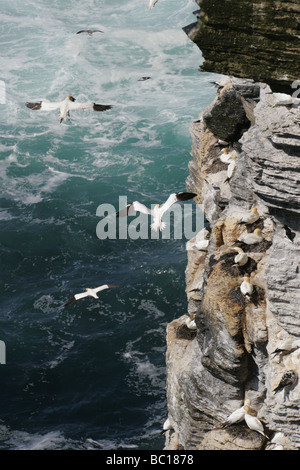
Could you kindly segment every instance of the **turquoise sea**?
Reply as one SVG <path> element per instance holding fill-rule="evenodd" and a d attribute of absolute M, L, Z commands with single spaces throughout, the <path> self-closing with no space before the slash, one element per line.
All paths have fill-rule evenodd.
<path fill-rule="evenodd" d="M 190 124 L 215 96 L 216 90 L 211 83 L 218 76 L 199 72 L 202 59 L 200 52 L 181 29 L 196 20 L 192 12 L 199 8 L 193 0 L 160 0 L 149 13 L 147 0 L 9 0 L 2 0 L 0 10 L 1 49 L 0 92 L 0 290 L 0 339 L 5 345 L 6 363 L 0 365 L 0 449 L 163 449 L 164 437 L 159 433 L 167 415 L 165 361 L 167 323 L 186 313 L 185 272 L 187 260 L 186 239 L 99 239 L 95 231 L 100 219 L 96 209 L 103 204 L 113 204 L 118 211 L 119 196 L 149 204 L 164 202 L 171 192 L 184 191 L 191 149 Z M 25 106 L 27 101 L 60 101 L 71 94 L 78 100 L 112 105 L 112 109 L 102 113 L 73 111 L 69 120 L 60 124 L 57 112 L 34 111 Z M 101 292 L 99 301 L 87 297 L 65 308 L 65 303 L 77 292 L 106 283 L 121 286 Z M 104 31 L 91 36 L 75 33 L 84 28 L 96 28 Z M 152 78 L 140 82 L 145 75 Z"/>

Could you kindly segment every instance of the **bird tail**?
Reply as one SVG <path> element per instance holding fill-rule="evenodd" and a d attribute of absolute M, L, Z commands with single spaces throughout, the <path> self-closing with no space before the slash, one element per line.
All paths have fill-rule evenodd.
<path fill-rule="evenodd" d="M 156 232 L 160 230 L 160 231 L 164 230 L 165 226 L 166 228 L 166 223 L 160 220 L 155 220 L 154 218 L 154 222 L 151 225 L 151 229 Z"/>

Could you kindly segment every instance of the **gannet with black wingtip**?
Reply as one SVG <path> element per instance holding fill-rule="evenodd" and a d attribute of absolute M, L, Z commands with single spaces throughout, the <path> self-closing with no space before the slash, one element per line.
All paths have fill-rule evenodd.
<path fill-rule="evenodd" d="M 103 290 L 110 288 L 118 287 L 120 286 L 114 285 L 108 285 L 106 284 L 93 289 L 89 288 L 86 288 L 86 292 L 75 294 L 72 299 L 69 300 L 66 304 L 66 306 L 70 305 L 72 303 L 77 300 L 81 299 L 85 297 L 90 296 L 96 299 L 100 298 L 98 297 L 97 293 Z"/>
<path fill-rule="evenodd" d="M 174 203 L 191 199 L 198 195 L 194 193 L 182 192 L 179 193 L 172 193 L 164 204 L 162 205 L 157 204 L 153 210 L 149 209 L 144 205 L 136 201 L 128 205 L 123 209 L 117 212 L 117 217 L 132 215 L 137 211 L 153 216 L 153 222 L 151 225 L 152 230 L 156 231 L 161 231 L 166 227 L 166 223 L 162 221 L 162 216 Z"/>
<path fill-rule="evenodd" d="M 148 8 L 149 12 L 155 5 L 158 1 L 159 0 L 149 0 Z"/>
<path fill-rule="evenodd" d="M 72 96 L 68 96 L 64 101 L 58 102 L 41 101 L 37 103 L 33 103 L 27 102 L 26 105 L 29 108 L 35 110 L 41 110 L 50 111 L 58 109 L 60 110 L 59 118 L 61 123 L 65 119 L 70 117 L 70 110 L 84 110 L 105 111 L 111 108 L 111 105 L 104 105 L 98 104 L 91 102 L 80 103 L 76 102 L 76 99 Z"/>
<path fill-rule="evenodd" d="M 256 207 L 253 207 L 250 212 L 247 212 L 240 217 L 237 223 L 240 224 L 244 223 L 247 224 L 251 224 L 257 221 L 260 217 L 260 216 Z"/>
<path fill-rule="evenodd" d="M 233 266 L 243 266 L 247 263 L 249 258 L 248 257 L 247 253 L 246 253 L 239 247 L 233 247 L 232 249 L 237 252 L 237 254 L 234 258 L 234 262 Z"/>
<path fill-rule="evenodd" d="M 91 36 L 96 32 L 104 33 L 103 31 L 96 29 L 89 29 L 85 30 L 81 30 L 76 33 L 76 34 L 87 33 L 88 33 L 89 36 Z"/>
<path fill-rule="evenodd" d="M 251 282 L 250 281 L 250 277 L 248 274 L 244 274 L 244 279 L 240 286 L 240 289 L 243 295 L 245 295 L 246 298 L 250 299 L 251 296 L 253 292 L 253 286 Z"/>
<path fill-rule="evenodd" d="M 256 244 L 261 242 L 262 240 L 263 242 L 263 238 L 261 234 L 261 229 L 257 228 L 251 233 L 247 232 L 243 232 L 238 239 L 238 241 L 240 241 L 248 245 Z"/>

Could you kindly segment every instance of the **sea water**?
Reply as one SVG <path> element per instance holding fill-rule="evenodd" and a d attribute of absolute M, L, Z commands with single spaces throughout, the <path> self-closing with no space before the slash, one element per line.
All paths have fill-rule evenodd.
<path fill-rule="evenodd" d="M 0 146 L 1 308 L 0 337 L 6 356 L 0 365 L 0 449 L 162 449 L 165 441 L 160 431 L 167 416 L 165 356 L 166 352 L 166 327 L 169 322 L 186 313 L 185 274 L 187 258 L 185 237 L 164 239 L 100 238 L 95 231 L 100 219 L 96 211 L 104 204 L 110 204 L 118 210 L 120 197 L 148 205 L 164 202 L 171 192 L 184 191 L 191 149 L 190 124 L 217 93 L 211 83 L 217 76 L 198 72 L 203 59 L 199 50 L 181 29 L 196 20 L 192 12 L 199 8 L 193 0 L 159 0 L 151 12 L 147 10 L 148 0 L 2 0 L 0 10 L 1 50 L 0 90 L 1 134 Z M 57 111 L 47 112 L 28 109 L 25 102 L 60 101 L 72 94 L 78 102 L 87 101 L 113 105 L 107 112 L 71 112 L 70 119 L 60 124 Z M 88 298 L 64 306 L 74 294 L 106 283 L 120 286 L 101 292 L 99 300 Z M 104 32 L 91 35 L 75 33 L 84 28 L 97 28 Z"/>

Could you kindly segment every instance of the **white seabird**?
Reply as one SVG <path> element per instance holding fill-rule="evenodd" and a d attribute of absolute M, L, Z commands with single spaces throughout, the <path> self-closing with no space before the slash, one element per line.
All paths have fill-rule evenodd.
<path fill-rule="evenodd" d="M 263 425 L 261 421 L 256 417 L 256 412 L 250 408 L 250 400 L 246 400 L 245 403 L 244 407 L 245 411 L 245 415 L 244 418 L 247 425 L 250 429 L 260 433 L 261 434 L 267 439 L 269 439 L 267 435 L 265 434 Z"/>
<path fill-rule="evenodd" d="M 86 288 L 86 292 L 75 294 L 72 299 L 71 299 L 66 303 L 66 307 L 75 301 L 85 297 L 90 296 L 96 299 L 98 299 L 99 298 L 97 294 L 97 293 L 101 291 L 109 288 L 118 287 L 117 285 L 109 285 L 105 284 L 96 288 Z"/>
<path fill-rule="evenodd" d="M 233 266 L 244 266 L 248 261 L 248 255 L 239 247 L 233 247 L 232 249 L 236 251 L 237 253 L 237 254 L 234 258 L 234 262 Z"/>
<path fill-rule="evenodd" d="M 291 95 L 283 93 L 273 93 L 273 95 L 276 101 L 275 104 L 275 106 L 286 106 L 300 103 L 300 99 Z"/>
<path fill-rule="evenodd" d="M 274 358 L 275 356 L 280 354 L 285 355 L 289 354 L 300 348 L 300 340 L 295 340 L 294 338 L 288 337 L 288 338 L 279 342 L 276 348 L 271 354 L 272 354 Z"/>
<path fill-rule="evenodd" d="M 91 36 L 96 32 L 104 33 L 103 31 L 96 29 L 89 29 L 85 30 L 81 30 L 76 33 L 76 34 L 87 33 L 88 33 L 89 36 Z"/>
<path fill-rule="evenodd" d="M 195 321 L 195 314 L 194 314 L 190 316 L 189 315 L 185 322 L 187 327 L 192 330 L 196 330 L 197 328 Z"/>
<path fill-rule="evenodd" d="M 252 233 L 246 232 L 244 232 L 239 236 L 238 241 L 240 241 L 248 245 L 260 243 L 262 240 L 263 242 L 263 238 L 261 234 L 261 229 L 257 228 Z"/>
<path fill-rule="evenodd" d="M 186 250 L 192 250 L 207 251 L 210 239 L 210 233 L 205 227 L 199 232 L 198 232 L 195 238 L 195 241 L 189 240 L 186 244 Z"/>
<path fill-rule="evenodd" d="M 155 5 L 158 1 L 159 0 L 149 0 L 148 9 L 149 10 L 151 10 Z"/>
<path fill-rule="evenodd" d="M 251 224 L 257 221 L 260 217 L 260 216 L 256 207 L 253 207 L 250 212 L 248 212 L 242 215 L 239 219 L 237 223 L 240 224 L 244 223 L 247 224 Z"/>
<path fill-rule="evenodd" d="M 166 227 L 166 223 L 162 221 L 162 217 L 165 212 L 175 203 L 181 201 L 185 201 L 193 198 L 198 195 L 194 193 L 184 192 L 178 193 L 172 193 L 163 205 L 156 204 L 153 210 L 149 209 L 144 205 L 136 201 L 128 205 L 123 209 L 117 212 L 117 217 L 132 215 L 137 211 L 153 216 L 153 222 L 151 225 L 152 230 L 156 231 L 160 230 L 161 231 Z"/>
<path fill-rule="evenodd" d="M 84 110 L 105 111 L 111 108 L 111 105 L 107 105 L 97 104 L 92 102 L 78 103 L 74 97 L 68 96 L 64 101 L 58 102 L 41 101 L 36 103 L 27 102 L 26 105 L 29 108 L 35 110 L 42 110 L 49 111 L 59 109 L 60 111 L 59 118 L 61 123 L 64 119 L 69 118 L 71 110 Z"/>
<path fill-rule="evenodd" d="M 251 282 L 250 281 L 250 277 L 248 274 L 244 274 L 244 279 L 240 286 L 240 289 L 243 295 L 245 295 L 246 298 L 250 299 L 251 296 L 253 292 L 253 286 Z"/>
<path fill-rule="evenodd" d="M 220 160 L 224 163 L 229 165 L 232 161 L 232 160 L 236 159 L 237 155 L 237 153 L 235 150 L 231 150 L 227 147 L 225 148 L 223 148 L 219 156 Z"/>
<path fill-rule="evenodd" d="M 279 384 L 273 389 L 274 394 L 275 393 L 284 389 L 289 388 L 296 384 L 298 379 L 298 377 L 297 373 L 293 370 L 288 370 L 290 371 L 285 372 L 280 380 Z"/>
<path fill-rule="evenodd" d="M 163 425 L 163 430 L 162 428 L 161 434 L 162 434 L 171 429 L 172 429 L 172 426 L 171 426 L 169 418 L 167 418 Z"/>
<path fill-rule="evenodd" d="M 251 403 L 249 399 L 246 399 L 243 406 L 239 408 L 229 415 L 225 422 L 217 429 L 241 422 L 244 420 L 249 428 L 258 432 L 262 434 L 265 438 L 270 439 L 265 435 L 263 426 L 260 420 L 256 416 L 257 412 L 250 407 Z"/>

